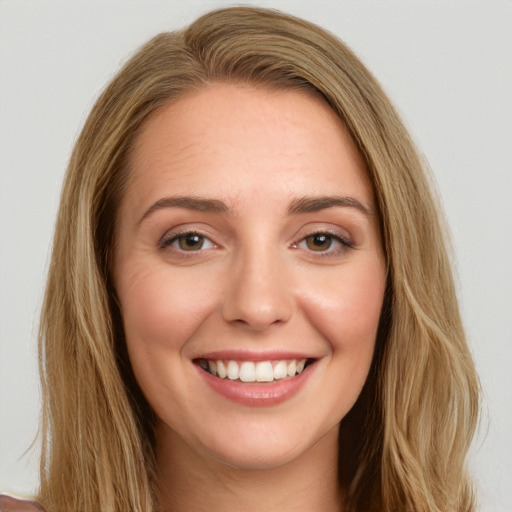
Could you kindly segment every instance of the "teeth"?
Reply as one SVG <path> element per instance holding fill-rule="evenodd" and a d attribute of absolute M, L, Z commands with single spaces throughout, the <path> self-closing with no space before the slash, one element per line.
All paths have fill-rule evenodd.
<path fill-rule="evenodd" d="M 272 365 L 269 361 L 264 362 L 258 362 L 256 365 L 256 380 L 259 382 L 270 382 L 274 380 L 274 375 Z"/>
<path fill-rule="evenodd" d="M 223 361 L 220 360 L 216 362 L 216 366 L 217 374 L 220 378 L 226 378 L 227 374 L 227 371 Z"/>
<path fill-rule="evenodd" d="M 287 366 L 286 361 L 279 361 L 273 370 L 273 375 L 276 380 L 285 378 L 287 375 Z"/>
<path fill-rule="evenodd" d="M 245 362 L 240 365 L 239 377 L 241 381 L 246 382 L 254 382 L 256 379 L 256 371 L 254 363 L 250 362 Z"/>
<path fill-rule="evenodd" d="M 214 361 L 208 361 L 208 367 L 211 374 L 216 375 L 217 373 L 216 369 L 216 365 Z"/>
<path fill-rule="evenodd" d="M 231 380 L 237 380 L 239 376 L 239 368 L 238 364 L 234 361 L 229 361 L 227 367 L 227 377 Z"/>
<path fill-rule="evenodd" d="M 203 359 L 199 361 L 201 367 L 210 373 L 224 379 L 237 380 L 244 382 L 270 382 L 294 376 L 301 373 L 304 369 L 306 364 L 306 359 L 296 360 L 266 361 L 252 362 L 254 361 L 237 361 L 231 360 L 227 361 L 219 360 L 207 360 Z"/>

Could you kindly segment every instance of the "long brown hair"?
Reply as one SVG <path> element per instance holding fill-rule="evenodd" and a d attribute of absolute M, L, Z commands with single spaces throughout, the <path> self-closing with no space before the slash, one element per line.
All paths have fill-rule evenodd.
<path fill-rule="evenodd" d="M 388 268 L 388 284 L 372 370 L 360 399 L 342 425 L 343 434 L 351 420 L 360 422 L 350 467 L 340 471 L 340 483 L 347 488 L 347 510 L 441 512 L 474 510 L 471 488 L 464 464 L 478 417 L 479 387 L 460 318 L 439 207 L 434 199 L 424 166 L 398 115 L 373 77 L 341 40 L 310 23 L 275 11 L 244 7 L 219 10 L 205 15 L 184 30 L 157 35 L 131 58 L 98 99 L 74 148 L 63 188 L 40 328 L 40 361 L 43 391 L 43 440 L 40 499 L 49 511 L 149 512 L 154 510 L 153 478 L 153 416 L 132 375 L 125 350 L 123 333 L 110 275 L 117 209 L 129 178 L 130 150 L 143 122 L 160 107 L 194 90 L 220 80 L 277 88 L 305 88 L 322 95 L 347 128 L 365 160 L 377 201 Z"/>

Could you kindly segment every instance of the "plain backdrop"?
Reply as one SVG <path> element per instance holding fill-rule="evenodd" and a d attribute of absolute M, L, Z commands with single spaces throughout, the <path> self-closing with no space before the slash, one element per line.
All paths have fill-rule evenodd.
<path fill-rule="evenodd" d="M 318 23 L 333 32 L 349 44 L 376 75 L 396 105 L 433 170 L 451 228 L 457 261 L 458 289 L 471 346 L 481 378 L 484 397 L 482 427 L 472 452 L 471 465 L 479 488 L 481 508 L 484 512 L 510 512 L 512 508 L 512 391 L 512 0 L 453 1 L 313 0 L 263 1 L 249 3 L 281 9 Z M 74 2 L 76 1 L 0 1 L 0 490 L 29 494 L 37 488 L 38 443 L 24 455 L 37 433 L 39 409 L 36 338 L 38 315 L 61 182 L 73 143 L 98 93 L 135 48 L 160 31 L 180 28 L 208 9 L 228 5 L 232 2 L 200 0 Z"/>

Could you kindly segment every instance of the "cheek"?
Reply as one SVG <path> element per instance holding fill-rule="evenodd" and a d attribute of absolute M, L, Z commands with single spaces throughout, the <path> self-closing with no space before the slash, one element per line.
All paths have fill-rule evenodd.
<path fill-rule="evenodd" d="M 215 297 L 211 292 L 211 284 L 203 280 L 191 279 L 189 274 L 185 279 L 166 265 L 157 265 L 145 262 L 145 264 L 129 265 L 124 268 L 123 279 L 118 281 L 118 293 L 129 359 L 137 381 L 145 397 L 159 416 L 164 416 L 172 410 L 175 415 L 180 408 L 179 396 L 187 396 L 188 380 L 184 372 L 185 348 L 194 338 L 198 328 L 215 307 Z"/>
<path fill-rule="evenodd" d="M 381 261 L 377 260 L 367 264 L 347 266 L 328 275 L 323 279 L 318 281 L 312 292 L 302 294 L 304 303 L 303 308 L 307 313 L 310 321 L 314 326 L 329 342 L 333 351 L 359 351 L 364 358 L 368 358 L 368 353 L 372 354 L 378 326 L 383 300 L 386 280 L 384 267 Z"/>
<path fill-rule="evenodd" d="M 118 292 L 128 347 L 130 351 L 142 352 L 160 346 L 164 348 L 172 347 L 178 349 L 192 336 L 197 326 L 202 320 L 212 310 L 214 298 L 204 280 L 184 279 L 178 273 L 170 272 L 169 268 L 164 266 L 160 271 L 153 268 L 149 272 L 143 268 L 131 269 Z"/>

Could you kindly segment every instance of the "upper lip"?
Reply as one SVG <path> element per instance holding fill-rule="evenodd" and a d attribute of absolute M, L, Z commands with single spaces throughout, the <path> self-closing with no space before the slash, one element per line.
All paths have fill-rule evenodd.
<path fill-rule="evenodd" d="M 201 354 L 193 359 L 220 360 L 249 361 L 263 361 L 282 360 L 305 359 L 315 359 L 319 358 L 310 353 L 286 350 L 258 351 L 236 350 L 220 350 Z"/>

